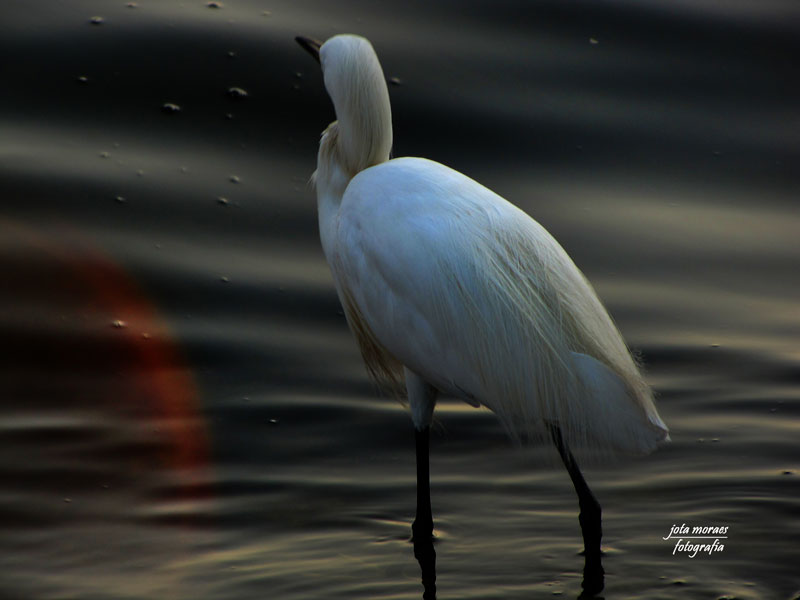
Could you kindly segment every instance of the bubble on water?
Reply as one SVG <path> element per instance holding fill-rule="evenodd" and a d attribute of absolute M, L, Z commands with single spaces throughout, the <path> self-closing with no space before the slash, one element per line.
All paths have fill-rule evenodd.
<path fill-rule="evenodd" d="M 105 23 L 105 21 L 103 17 L 99 16 L 94 16 L 90 18 L 89 23 L 93 25 L 101 25 Z"/>
<path fill-rule="evenodd" d="M 118 329 L 122 329 L 127 328 L 128 325 L 126 321 L 119 319 L 117 319 L 112 321 L 111 326 L 114 328 Z"/>
<path fill-rule="evenodd" d="M 182 111 L 182 107 L 174 103 L 168 103 L 163 104 L 161 108 L 162 112 L 166 114 L 176 114 Z"/>
<path fill-rule="evenodd" d="M 231 98 L 236 100 L 243 99 L 248 97 L 248 92 L 240 87 L 232 87 L 227 90 L 227 95 Z"/>
<path fill-rule="evenodd" d="M 228 178 L 231 183 L 238 184 L 241 182 L 240 178 L 236 175 L 232 175 Z"/>

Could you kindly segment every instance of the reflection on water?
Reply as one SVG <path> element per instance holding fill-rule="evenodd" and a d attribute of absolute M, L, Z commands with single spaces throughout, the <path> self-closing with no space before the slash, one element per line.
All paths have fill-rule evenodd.
<path fill-rule="evenodd" d="M 342 316 L 317 240 L 314 194 L 308 185 L 320 132 L 333 116 L 320 79 L 292 38 L 354 31 L 372 38 L 392 85 L 396 155 L 424 155 L 463 171 L 521 206 L 554 233 L 595 285 L 631 345 L 641 354 L 674 442 L 649 458 L 586 468 L 585 476 L 603 507 L 605 591 L 608 598 L 789 598 L 798 591 L 792 560 L 800 532 L 797 436 L 800 431 L 797 208 L 797 4 L 790 2 L 494 3 L 447 2 L 406 4 L 314 1 L 265 5 L 257 0 L 231 0 L 212 10 L 205 2 L 137 1 L 137 6 L 82 0 L 65 4 L 5 2 L 0 27 L 6 89 L 0 101 L 0 414 L 0 586 L 6 597 L 151 598 L 420 598 L 523 598 L 581 594 L 583 575 L 574 491 L 551 448 L 511 448 L 492 414 L 444 399 L 431 438 L 432 491 L 437 521 L 437 543 L 409 545 L 415 478 L 412 428 L 403 408 L 372 390 Z M 680 523 L 729 526 L 725 550 L 713 556 L 681 557 L 663 537 Z"/>

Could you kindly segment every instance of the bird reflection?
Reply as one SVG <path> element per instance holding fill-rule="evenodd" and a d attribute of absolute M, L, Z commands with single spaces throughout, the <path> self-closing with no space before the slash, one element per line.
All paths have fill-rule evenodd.
<path fill-rule="evenodd" d="M 435 565 L 436 557 L 432 537 L 425 537 L 421 539 L 415 538 L 413 542 L 414 551 L 414 555 L 419 563 L 421 571 L 421 578 L 424 590 L 422 598 L 425 600 L 436 600 L 436 570 Z"/>
<path fill-rule="evenodd" d="M 436 600 L 436 555 L 433 544 L 434 538 L 430 536 L 415 536 L 413 540 L 414 555 L 419 564 L 421 572 L 421 580 L 423 587 L 423 600 Z M 604 572 L 600 553 L 583 554 L 585 558 L 581 593 L 577 596 L 577 600 L 586 600 L 590 599 L 601 600 L 599 593 L 604 589 Z"/>
<path fill-rule="evenodd" d="M 585 558 L 582 585 L 582 593 L 578 596 L 578 600 L 582 600 L 592 598 L 598 598 L 598 594 L 604 589 L 604 571 L 602 565 L 601 553 L 584 553 Z"/>

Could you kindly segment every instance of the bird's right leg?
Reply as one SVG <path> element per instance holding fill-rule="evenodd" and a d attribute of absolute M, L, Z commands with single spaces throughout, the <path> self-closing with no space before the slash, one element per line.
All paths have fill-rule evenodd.
<path fill-rule="evenodd" d="M 415 431 L 417 486 L 417 503 L 415 520 L 412 527 L 414 541 L 432 537 L 433 533 L 433 524 L 430 497 L 429 450 L 430 426 L 437 395 L 437 390 L 431 386 L 420 377 L 406 367 L 405 375 L 408 398 Z"/>
<path fill-rule="evenodd" d="M 561 458 L 570 476 L 579 499 L 579 520 L 584 541 L 584 556 L 585 560 L 583 585 L 585 592 L 592 594 L 601 591 L 604 586 L 604 574 L 601 558 L 601 540 L 602 536 L 601 513 L 601 508 L 599 503 L 585 481 L 574 457 L 563 439 L 560 428 L 556 425 L 550 423 L 550 433 Z"/>

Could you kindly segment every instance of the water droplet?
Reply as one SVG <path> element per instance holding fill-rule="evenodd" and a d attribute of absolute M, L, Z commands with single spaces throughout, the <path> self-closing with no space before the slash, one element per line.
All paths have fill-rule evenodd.
<path fill-rule="evenodd" d="M 186 174 L 190 171 L 189 170 L 187 167 L 183 166 L 179 168 L 179 171 L 184 174 Z"/>
<path fill-rule="evenodd" d="M 240 178 L 236 175 L 232 175 L 228 178 L 231 183 L 238 184 L 240 183 Z"/>
<path fill-rule="evenodd" d="M 270 418 L 269 421 L 270 424 L 276 424 L 280 421 L 276 418 Z"/>
<path fill-rule="evenodd" d="M 144 171 L 142 169 L 138 169 L 136 174 L 138 175 L 136 176 L 143 177 L 144 175 Z"/>
<path fill-rule="evenodd" d="M 102 158 L 106 159 L 110 158 L 110 153 L 106 151 L 104 151 L 99 154 L 99 156 Z"/>
<path fill-rule="evenodd" d="M 73 499 L 65 497 L 63 500 L 65 503 L 71 503 Z"/>
<path fill-rule="evenodd" d="M 716 443 L 719 442 L 719 438 L 712 438 L 711 441 L 712 443 Z"/>
<path fill-rule="evenodd" d="M 784 470 L 782 473 L 782 475 L 792 475 L 793 473 L 793 471 L 789 470 Z"/>
<path fill-rule="evenodd" d="M 129 8 L 137 8 L 138 6 L 139 5 L 135 2 L 129 2 L 125 5 Z"/>
<path fill-rule="evenodd" d="M 235 58 L 237 57 L 237 53 L 234 51 L 232 50 L 227 52 L 227 56 L 230 58 Z"/>
<path fill-rule="evenodd" d="M 262 16 L 266 17 L 270 17 L 272 15 L 271 11 L 267 10 L 263 10 L 265 11 L 262 11 Z"/>
<path fill-rule="evenodd" d="M 111 322 L 112 327 L 119 329 L 122 329 L 127 327 L 127 322 L 118 319 Z"/>
<path fill-rule="evenodd" d="M 162 112 L 166 114 L 175 114 L 180 113 L 182 109 L 179 105 L 172 103 L 164 103 L 161 108 Z"/>
<path fill-rule="evenodd" d="M 225 115 L 226 119 L 231 120 L 233 119 L 233 114 L 231 113 L 226 113 Z"/>
<path fill-rule="evenodd" d="M 394 76 L 390 78 L 389 77 L 389 82 L 391 85 L 398 86 L 402 85 L 402 80 L 398 77 Z"/>
<path fill-rule="evenodd" d="M 242 88 L 236 87 L 232 87 L 227 90 L 227 95 L 231 98 L 236 100 L 245 98 L 248 96 L 248 92 Z"/>
<path fill-rule="evenodd" d="M 230 280 L 229 279 L 227 276 L 224 276 L 220 277 L 220 282 L 223 283 L 229 283 Z"/>
<path fill-rule="evenodd" d="M 118 203 L 124 203 L 126 202 L 126 198 L 120 195 L 119 195 L 115 197 L 115 201 Z"/>
<path fill-rule="evenodd" d="M 104 24 L 105 21 L 103 17 L 99 16 L 94 16 L 90 18 L 90 24 L 95 25 L 100 25 Z"/>
<path fill-rule="evenodd" d="M 592 45 L 598 45 L 600 41 L 593 37 L 590 37 L 589 39 L 589 43 Z"/>
<path fill-rule="evenodd" d="M 77 78 L 77 82 L 82 84 L 86 84 L 90 81 L 89 80 L 87 76 L 80 76 Z"/>
<path fill-rule="evenodd" d="M 217 197 L 217 203 L 224 206 L 228 206 L 229 204 L 229 200 L 225 197 L 221 196 Z"/>
<path fill-rule="evenodd" d="M 714 348 L 719 348 L 720 346 L 720 344 L 718 343 L 713 343 L 709 345 L 711 346 L 709 347 Z"/>
<path fill-rule="evenodd" d="M 142 339 L 147 340 L 151 339 L 151 334 L 147 332 L 143 332 L 141 335 Z"/>
<path fill-rule="evenodd" d="M 224 6 L 222 2 L 212 1 L 210 1 L 205 5 L 209 8 L 216 9 L 220 9 Z"/>

